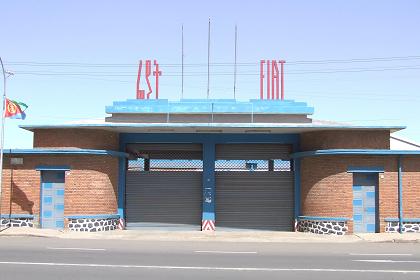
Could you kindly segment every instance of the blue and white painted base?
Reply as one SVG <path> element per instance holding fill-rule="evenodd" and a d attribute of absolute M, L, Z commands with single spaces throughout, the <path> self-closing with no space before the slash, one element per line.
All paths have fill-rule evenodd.
<path fill-rule="evenodd" d="M 416 222 L 402 222 L 402 228 L 401 226 L 402 233 L 420 233 L 420 221 Z M 388 221 L 385 230 L 385 232 L 392 233 L 398 233 L 399 231 L 400 226 L 398 221 Z"/>
<path fill-rule="evenodd" d="M 34 227 L 34 219 L 32 218 L 0 218 L 0 223 L 1 227 Z"/>
<path fill-rule="evenodd" d="M 67 225 L 68 229 L 72 231 L 87 232 L 97 232 L 114 230 L 118 229 L 120 219 L 118 215 L 93 215 L 91 216 L 67 216 Z"/>
<path fill-rule="evenodd" d="M 296 231 L 301 232 L 308 232 L 317 234 L 332 235 L 345 235 L 348 231 L 348 227 L 347 220 L 349 219 L 343 218 L 336 218 L 314 217 L 307 217 L 303 216 L 298 218 L 296 227 Z"/>

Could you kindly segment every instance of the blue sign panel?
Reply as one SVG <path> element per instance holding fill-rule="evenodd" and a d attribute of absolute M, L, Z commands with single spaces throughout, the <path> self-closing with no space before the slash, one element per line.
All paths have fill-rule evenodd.
<path fill-rule="evenodd" d="M 378 173 L 353 173 L 353 217 L 354 227 L 353 231 L 356 233 L 372 233 L 376 232 L 377 224 L 377 199 Z"/>
<path fill-rule="evenodd" d="M 42 171 L 41 178 L 41 227 L 44 228 L 60 229 L 64 228 L 64 199 L 65 171 L 54 171 Z"/>

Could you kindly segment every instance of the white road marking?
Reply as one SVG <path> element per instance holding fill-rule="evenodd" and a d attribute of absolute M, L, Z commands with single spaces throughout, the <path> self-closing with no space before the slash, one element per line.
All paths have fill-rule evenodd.
<path fill-rule="evenodd" d="M 375 254 L 365 253 L 351 253 L 348 255 L 359 256 L 412 256 L 412 254 L 403 253 L 399 254 L 400 253 L 395 254 L 391 253 L 390 254 L 384 253 Z"/>
<path fill-rule="evenodd" d="M 257 252 L 253 251 L 205 251 L 201 250 L 203 251 L 193 251 L 196 253 L 206 253 L 223 254 L 257 254 Z"/>
<path fill-rule="evenodd" d="M 420 261 L 410 260 L 378 260 L 353 260 L 351 261 L 360 262 L 365 262 L 382 263 L 420 263 Z"/>
<path fill-rule="evenodd" d="M 215 267 L 193 266 L 169 266 L 147 265 L 127 265 L 105 264 L 61 263 L 53 263 L 31 262 L 20 262 L 0 261 L 0 265 L 24 265 L 47 266 L 57 266 L 80 267 L 89 267 L 112 268 L 127 268 L 150 269 L 182 270 L 208 270 L 231 271 L 245 271 L 268 272 L 281 272 L 285 271 L 308 272 L 350 272 L 373 273 L 419 273 L 420 275 L 420 270 L 380 270 L 366 269 L 368 270 L 360 269 L 340 269 L 318 268 L 280 268 L 236 267 Z"/>
<path fill-rule="evenodd" d="M 106 251 L 106 249 L 98 248 L 77 248 L 61 247 L 47 247 L 47 249 L 52 250 L 71 250 L 88 251 Z"/>

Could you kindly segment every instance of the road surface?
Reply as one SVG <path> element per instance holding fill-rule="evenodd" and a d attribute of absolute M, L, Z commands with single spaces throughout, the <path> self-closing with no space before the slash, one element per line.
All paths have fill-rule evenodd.
<path fill-rule="evenodd" d="M 12 280 L 17 279 L 41 279 L 45 280 L 70 279 L 231 279 L 351 279 L 420 279 L 420 243 L 370 243 L 364 242 L 335 244 L 315 243 L 268 243 L 190 241 L 140 241 L 118 240 L 84 240 L 30 237 L 0 237 L 0 279 Z"/>

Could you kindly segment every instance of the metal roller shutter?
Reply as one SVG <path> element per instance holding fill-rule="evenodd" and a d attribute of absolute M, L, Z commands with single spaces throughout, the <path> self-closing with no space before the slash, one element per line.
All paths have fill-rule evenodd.
<path fill-rule="evenodd" d="M 234 160 L 243 159 L 252 160 L 256 159 L 260 160 L 267 159 L 288 159 L 292 149 L 291 145 L 273 144 L 222 144 L 216 146 L 216 159 Z"/>
<path fill-rule="evenodd" d="M 293 184 L 293 172 L 216 172 L 216 226 L 218 229 L 223 228 L 261 230 L 268 230 L 289 231 L 293 231 L 293 211 L 294 207 Z"/>
<path fill-rule="evenodd" d="M 188 159 L 202 159 L 202 144 L 189 144 L 153 143 L 140 143 L 138 144 L 128 144 L 126 148 L 127 152 L 138 155 L 147 155 L 148 158 L 159 159 L 181 159 L 179 158 Z"/>
<path fill-rule="evenodd" d="M 202 196 L 201 192 L 202 176 L 202 172 L 142 172 L 128 171 L 127 175 L 126 190 L 126 213 L 127 227 L 156 228 L 161 228 L 172 229 L 179 228 L 200 229 L 201 222 Z"/>

